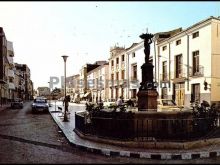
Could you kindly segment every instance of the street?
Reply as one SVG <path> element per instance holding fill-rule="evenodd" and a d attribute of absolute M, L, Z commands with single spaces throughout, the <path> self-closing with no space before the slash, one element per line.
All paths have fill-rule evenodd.
<path fill-rule="evenodd" d="M 0 112 L 0 164 L 7 164 L 11 163 L 20 164 L 26 163 L 33 164 L 43 163 L 54 164 L 63 164 L 86 163 L 84 164 L 93 163 L 104 163 L 108 164 L 123 163 L 148 163 L 153 164 L 160 163 L 188 163 L 206 163 L 220 163 L 220 158 L 210 159 L 181 160 L 155 160 L 143 159 L 120 157 L 117 156 L 111 157 L 101 155 L 84 151 L 81 150 L 70 145 L 62 133 L 59 132 L 59 129 L 51 117 L 49 113 L 42 113 L 32 114 L 31 109 L 31 102 L 24 102 L 24 109 L 7 109 Z M 81 104 L 70 104 L 69 111 L 73 113 L 84 108 Z M 57 105 L 61 105 L 60 101 Z"/>

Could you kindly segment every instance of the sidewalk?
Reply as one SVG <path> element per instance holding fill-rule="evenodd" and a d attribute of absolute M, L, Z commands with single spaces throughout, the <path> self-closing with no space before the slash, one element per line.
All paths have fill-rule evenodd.
<path fill-rule="evenodd" d="M 5 104 L 1 106 L 0 104 L 0 111 L 4 110 L 10 107 L 10 104 Z"/>
<path fill-rule="evenodd" d="M 158 159 L 189 159 L 202 158 L 215 157 L 220 156 L 220 144 L 218 145 L 212 145 L 200 148 L 188 150 L 172 149 L 167 150 L 165 149 L 148 149 L 138 148 L 124 147 L 113 145 L 91 141 L 81 138 L 73 131 L 75 127 L 75 113 L 73 109 L 69 109 L 70 113 L 70 117 L 68 122 L 63 122 L 63 117 L 61 117 L 62 115 L 63 114 L 58 111 L 58 103 L 56 106 L 56 112 L 55 109 L 54 102 L 51 108 L 50 106 L 50 113 L 52 117 L 64 134 L 69 142 L 74 146 L 84 150 L 101 154 L 109 156 L 118 155 L 116 156 L 133 157 L 137 158 Z M 79 110 L 83 110 L 85 106 L 78 106 Z M 61 104 L 60 107 L 62 107 Z"/>

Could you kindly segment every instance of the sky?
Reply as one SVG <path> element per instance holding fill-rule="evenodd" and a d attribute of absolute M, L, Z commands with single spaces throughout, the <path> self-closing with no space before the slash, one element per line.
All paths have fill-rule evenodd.
<path fill-rule="evenodd" d="M 69 1 L 0 1 L 0 27 L 3 27 L 7 40 L 13 42 L 14 52 L 14 62 L 22 64 L 27 64 L 31 72 L 31 78 L 34 84 L 34 89 L 43 86 L 49 86 L 50 77 L 57 77 L 61 83 L 61 78 L 64 74 L 64 63 L 62 55 L 67 55 L 66 70 L 66 76 L 71 76 L 79 73 L 82 66 L 87 63 L 93 63 L 96 61 L 104 60 L 108 61 L 110 54 L 110 47 L 115 45 L 122 46 L 126 48 L 130 47 L 134 42 L 141 42 L 140 34 L 147 32 L 154 33 L 172 30 L 181 27 L 184 29 L 211 16 L 220 17 L 220 2 L 214 1 L 154 1 Z M 60 82 L 56 87 L 61 87 Z"/>

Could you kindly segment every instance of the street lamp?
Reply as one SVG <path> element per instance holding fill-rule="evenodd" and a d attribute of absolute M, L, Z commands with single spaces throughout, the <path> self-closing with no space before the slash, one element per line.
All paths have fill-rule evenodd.
<path fill-rule="evenodd" d="M 51 95 L 50 86 L 50 82 L 48 82 L 49 86 L 49 107 L 51 107 Z"/>
<path fill-rule="evenodd" d="M 66 112 L 68 107 L 67 106 L 66 91 L 66 61 L 68 56 L 64 55 L 61 57 L 63 57 L 64 63 L 64 108 L 65 106 L 64 113 L 64 120 L 62 121 L 67 122 L 68 120 Z"/>

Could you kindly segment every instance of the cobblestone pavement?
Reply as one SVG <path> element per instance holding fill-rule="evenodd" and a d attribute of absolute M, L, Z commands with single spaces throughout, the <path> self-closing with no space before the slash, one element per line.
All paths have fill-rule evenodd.
<path fill-rule="evenodd" d="M 73 131 L 75 127 L 75 112 L 77 111 L 81 111 L 85 109 L 85 105 L 75 104 L 70 104 L 69 109 L 70 113 L 70 117 L 68 122 L 62 122 L 63 118 L 61 114 L 62 113 L 55 113 L 53 112 L 55 107 L 53 105 L 51 108 L 51 114 L 55 121 L 59 126 L 65 135 L 69 142 L 82 149 L 94 152 L 98 152 L 104 155 L 114 155 L 114 154 L 127 157 L 135 157 L 153 159 L 162 159 L 166 160 L 170 159 L 174 160 L 177 159 L 181 159 L 185 160 L 190 159 L 198 159 L 218 157 L 220 154 L 220 146 L 218 145 L 211 145 L 204 147 L 197 148 L 189 150 L 183 150 L 175 149 L 171 150 L 171 149 L 167 150 L 157 149 L 149 149 L 131 148 L 123 147 L 112 145 L 105 144 L 87 140 L 81 138 Z M 63 107 L 62 106 L 62 105 L 58 103 L 57 106 Z"/>

